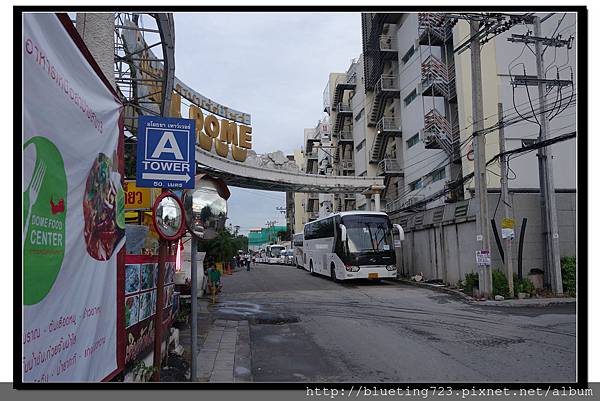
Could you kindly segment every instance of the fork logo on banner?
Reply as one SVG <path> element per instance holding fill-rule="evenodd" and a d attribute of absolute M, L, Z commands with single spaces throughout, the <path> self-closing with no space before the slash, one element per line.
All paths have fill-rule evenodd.
<path fill-rule="evenodd" d="M 139 116 L 136 175 L 136 186 L 141 187 L 178 188 L 193 188 L 195 172 L 195 121 L 186 119 L 166 118 L 150 116 Z"/>

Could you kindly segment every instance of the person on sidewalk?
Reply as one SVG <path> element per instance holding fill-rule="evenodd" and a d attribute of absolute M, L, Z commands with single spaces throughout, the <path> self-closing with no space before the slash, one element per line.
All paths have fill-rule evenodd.
<path fill-rule="evenodd" d="M 221 290 L 222 288 L 221 279 L 221 275 L 220 271 L 216 268 L 214 264 L 210 264 L 210 265 L 207 271 L 208 279 L 208 284 L 209 288 L 214 286 L 214 289 L 215 287 L 218 294 Z"/>
<path fill-rule="evenodd" d="M 246 266 L 246 270 L 249 271 L 250 271 L 250 257 L 247 253 L 244 257 L 244 259 Z"/>

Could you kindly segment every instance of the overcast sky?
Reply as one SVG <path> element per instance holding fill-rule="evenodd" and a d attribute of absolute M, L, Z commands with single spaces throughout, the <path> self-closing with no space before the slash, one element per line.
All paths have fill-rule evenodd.
<path fill-rule="evenodd" d="M 258 154 L 280 150 L 287 154 L 303 145 L 303 128 L 315 127 L 323 115 L 323 93 L 330 72 L 345 72 L 353 59 L 361 54 L 361 30 L 360 13 L 175 13 L 175 38 L 176 76 L 201 94 L 231 108 L 252 114 L 253 148 Z M 285 193 L 231 188 L 232 195 L 229 201 L 229 216 L 233 225 L 239 225 L 244 233 L 250 228 L 264 226 L 266 221 L 277 219 L 281 225 L 285 225 L 285 216 L 275 208 L 285 206 Z"/>

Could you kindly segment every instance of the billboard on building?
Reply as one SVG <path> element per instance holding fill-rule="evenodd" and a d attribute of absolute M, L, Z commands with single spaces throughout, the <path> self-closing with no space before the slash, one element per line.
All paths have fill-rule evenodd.
<path fill-rule="evenodd" d="M 122 127 L 122 105 L 87 49 L 67 16 L 47 13 L 24 14 L 22 43 L 23 71 L 23 193 L 22 340 L 22 382 L 62 382 L 106 380 L 118 372 L 123 365 L 118 356 L 119 342 L 123 342 L 123 295 L 118 282 L 123 265 L 125 234 L 124 212 L 125 202 L 121 176 L 123 168 Z"/>

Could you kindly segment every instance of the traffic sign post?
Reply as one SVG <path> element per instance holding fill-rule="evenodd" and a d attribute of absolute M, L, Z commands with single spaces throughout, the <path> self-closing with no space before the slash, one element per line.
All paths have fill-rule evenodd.
<path fill-rule="evenodd" d="M 140 116 L 138 122 L 138 136 L 136 171 L 136 186 L 142 187 L 176 189 L 194 188 L 195 166 L 195 120 L 149 116 Z"/>

